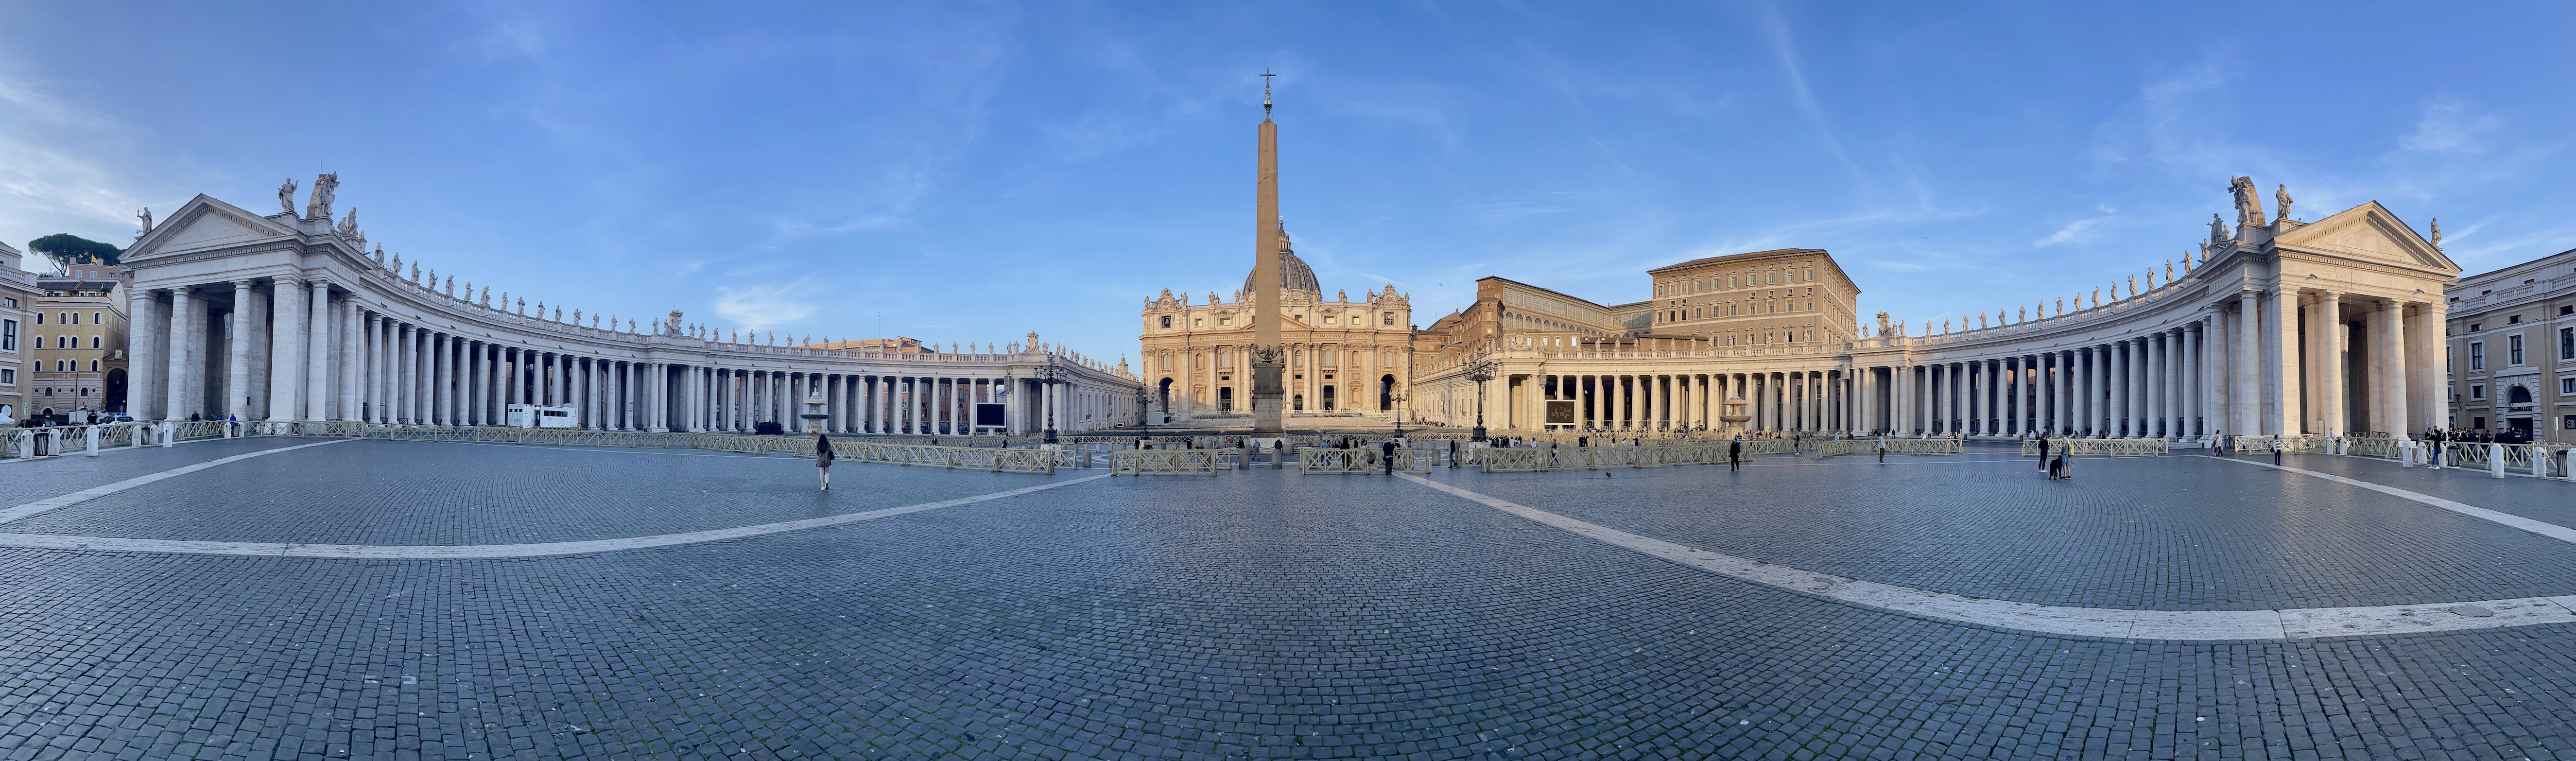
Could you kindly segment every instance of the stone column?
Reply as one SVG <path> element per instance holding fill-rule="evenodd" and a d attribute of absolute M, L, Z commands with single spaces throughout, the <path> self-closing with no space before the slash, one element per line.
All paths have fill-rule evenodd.
<path fill-rule="evenodd" d="M 2229 389 L 2233 419 L 2227 430 L 2229 435 L 2259 436 L 2263 433 L 2261 412 L 2263 379 L 2260 359 L 2261 327 L 2260 292 L 2248 289 L 2240 292 L 2238 299 L 2237 334 L 2231 368 L 2236 372 Z"/>
<path fill-rule="evenodd" d="M 2432 332 L 2411 331 L 2402 302 L 2391 300 L 2387 305 L 2391 313 L 2388 343 L 2390 348 L 2384 361 L 2393 422 L 2392 435 L 2406 437 L 2424 432 L 2428 426 L 2416 420 L 2417 409 L 2426 415 L 2442 408 L 2439 404 L 2418 404 L 2420 400 L 2409 391 L 2431 395 L 2431 391 L 2441 386 L 2430 383 L 2418 383 L 2407 360 L 2409 356 L 2423 356 L 2426 377 L 2439 362 L 2430 361 L 2438 354 L 2420 351 L 2441 335 L 2443 305 L 2437 302 L 2423 306 L 2422 324 Z M 2420 344 L 2409 344 L 2409 335 L 2419 336 Z"/>
<path fill-rule="evenodd" d="M 329 305 L 330 282 L 319 278 L 309 282 L 307 319 L 299 320 L 302 334 L 299 338 L 300 349 L 307 358 L 303 373 L 306 385 L 302 393 L 304 404 L 301 419 L 319 421 L 330 419 L 328 403 L 331 397 L 331 372 L 334 364 L 331 357 L 332 312 Z M 272 419 L 280 415 L 294 415 L 293 411 L 280 411 L 272 404 Z M 286 321 L 281 311 L 278 321 Z"/>
<path fill-rule="evenodd" d="M 168 346 L 166 365 L 168 371 L 162 384 L 166 392 L 164 420 L 184 420 L 189 413 L 186 392 L 189 364 L 194 361 L 194 353 L 189 345 L 190 333 L 186 318 L 193 305 L 193 299 L 187 287 L 171 289 L 172 299 L 166 331 Z"/>
<path fill-rule="evenodd" d="M 328 341 L 314 341 L 312 328 L 321 328 L 330 334 L 330 323 L 323 320 L 330 297 L 330 286 L 319 284 L 326 307 L 312 307 L 312 295 L 290 279 L 269 279 L 268 284 L 268 308 L 270 335 L 268 339 L 268 420 L 278 423 L 294 420 L 304 411 L 304 397 L 311 397 L 315 415 L 303 415 L 318 421 L 323 398 L 307 384 L 307 374 L 328 358 L 322 348 Z M 250 420 L 250 415 L 242 415 L 242 420 Z M 310 314 L 315 320 L 303 320 Z"/>
<path fill-rule="evenodd" d="M 2348 434 L 2348 416 L 2345 412 L 2347 395 L 2346 370 L 2343 359 L 2347 340 L 2346 331 L 2340 318 L 2340 294 L 2332 291 L 2322 291 L 2319 304 L 2323 351 L 2319 367 L 2323 397 L 2320 401 L 2325 424 L 2320 433 L 2328 435 Z"/>
<path fill-rule="evenodd" d="M 2264 368 L 2275 375 L 2277 392 L 2265 422 L 2281 435 L 2298 435 L 2303 429 L 2301 414 L 2303 371 L 2298 354 L 2298 315 L 2300 292 L 2295 287 L 2282 286 L 2276 292 L 2272 304 L 2272 312 L 2266 315 L 2274 329 L 2267 333 L 2264 348 L 2272 353 Z"/>
<path fill-rule="evenodd" d="M 233 307 L 227 316 L 226 367 L 223 402 L 219 407 L 225 414 L 238 416 L 245 422 L 252 420 L 251 405 L 247 395 L 250 384 L 249 372 L 251 339 L 250 334 L 255 328 L 251 324 L 252 280 L 233 280 Z"/>
<path fill-rule="evenodd" d="M 162 314 L 157 291 L 128 289 L 125 294 L 128 302 L 129 328 L 129 394 L 128 413 L 138 421 L 155 421 L 163 418 L 161 388 L 168 375 L 167 342 L 167 318 Z"/>

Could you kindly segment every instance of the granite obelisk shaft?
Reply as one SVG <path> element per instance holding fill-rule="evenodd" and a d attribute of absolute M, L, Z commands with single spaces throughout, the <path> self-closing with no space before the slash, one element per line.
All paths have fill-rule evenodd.
<path fill-rule="evenodd" d="M 1258 127 L 1257 212 L 1255 258 L 1253 281 L 1255 348 L 1251 353 L 1253 382 L 1252 402 L 1254 434 L 1273 435 L 1283 431 L 1285 350 L 1281 343 L 1281 310 L 1280 229 L 1277 192 L 1276 125 L 1268 118 L 1269 98 L 1265 90 L 1265 117 Z"/>

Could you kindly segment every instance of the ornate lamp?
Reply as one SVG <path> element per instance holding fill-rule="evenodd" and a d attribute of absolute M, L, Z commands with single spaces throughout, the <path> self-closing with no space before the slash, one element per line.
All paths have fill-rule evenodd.
<path fill-rule="evenodd" d="M 1485 396 L 1485 384 L 1496 376 L 1498 366 L 1493 360 L 1481 359 L 1464 365 L 1463 377 L 1475 383 L 1477 388 L 1476 421 L 1471 440 L 1479 443 L 1487 441 L 1487 434 L 1484 418 Z"/>

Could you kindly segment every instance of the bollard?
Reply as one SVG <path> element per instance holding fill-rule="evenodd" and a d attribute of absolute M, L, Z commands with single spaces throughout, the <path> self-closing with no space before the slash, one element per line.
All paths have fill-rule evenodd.
<path fill-rule="evenodd" d="M 2490 443 L 2488 455 L 2490 459 L 2490 474 L 2492 478 L 2500 479 L 2505 477 L 2502 444 Z"/>
<path fill-rule="evenodd" d="M 160 446 L 166 448 L 175 446 L 175 422 L 166 421 L 157 425 L 156 434 Z"/>
<path fill-rule="evenodd" d="M 86 456 L 94 457 L 99 456 L 99 452 L 101 440 L 100 425 L 91 425 L 86 432 Z"/>
<path fill-rule="evenodd" d="M 2411 440 L 2400 439 L 2400 459 L 2402 468 L 2414 468 L 2414 459 L 2416 450 L 2415 443 Z"/>
<path fill-rule="evenodd" d="M 17 444 L 17 459 L 24 460 L 33 460 L 33 445 L 34 431 L 30 429 L 21 429 L 13 433 Z"/>

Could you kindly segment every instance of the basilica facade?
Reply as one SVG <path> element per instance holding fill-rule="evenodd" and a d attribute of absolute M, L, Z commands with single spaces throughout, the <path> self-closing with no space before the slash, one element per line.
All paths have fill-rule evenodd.
<path fill-rule="evenodd" d="M 1328 300 L 1310 266 L 1296 256 L 1287 235 L 1280 234 L 1276 246 L 1281 302 L 1281 339 L 1286 348 L 1286 409 L 1296 428 L 1369 426 L 1392 420 L 1401 391 L 1409 385 L 1413 330 L 1409 299 L 1390 284 L 1354 300 L 1341 290 Z M 1251 293 L 1256 284 L 1248 274 L 1243 288 L 1226 301 L 1212 291 L 1202 302 L 1166 290 L 1143 306 L 1141 335 L 1142 369 L 1153 409 L 1175 426 L 1220 427 L 1250 424 L 1250 356 L 1257 315 Z"/>

